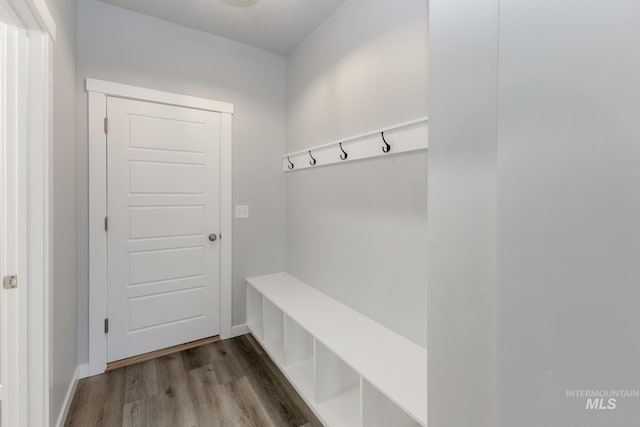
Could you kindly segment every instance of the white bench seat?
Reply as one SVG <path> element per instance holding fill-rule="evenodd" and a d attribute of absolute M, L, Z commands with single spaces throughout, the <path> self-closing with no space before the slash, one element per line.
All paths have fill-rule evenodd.
<path fill-rule="evenodd" d="M 292 384 L 327 427 L 341 426 L 358 427 L 403 427 L 427 425 L 427 350 L 286 273 L 279 273 L 247 279 L 247 326 Z"/>

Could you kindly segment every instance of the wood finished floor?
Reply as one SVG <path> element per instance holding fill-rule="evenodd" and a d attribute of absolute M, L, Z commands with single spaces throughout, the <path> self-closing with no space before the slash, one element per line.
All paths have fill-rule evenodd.
<path fill-rule="evenodd" d="M 108 372 L 104 374 L 81 380 L 74 395 L 65 426 L 94 427 L 98 426 L 159 427 L 322 427 L 322 425 L 250 334 L 233 339 L 211 344 Z"/>

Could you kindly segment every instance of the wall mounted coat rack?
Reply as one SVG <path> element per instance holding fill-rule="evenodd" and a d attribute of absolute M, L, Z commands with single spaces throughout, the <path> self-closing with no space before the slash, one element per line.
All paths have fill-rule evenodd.
<path fill-rule="evenodd" d="M 283 155 L 283 171 L 287 172 L 374 157 L 387 156 L 412 151 L 428 149 L 427 117 L 421 118 L 343 139 L 333 142 L 301 150 Z"/>

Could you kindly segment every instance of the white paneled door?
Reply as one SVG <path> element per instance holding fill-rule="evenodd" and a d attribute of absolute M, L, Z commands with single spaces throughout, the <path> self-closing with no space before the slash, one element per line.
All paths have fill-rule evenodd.
<path fill-rule="evenodd" d="M 218 234 L 220 229 L 220 113 L 112 97 L 107 97 L 107 126 L 108 298 L 107 362 L 113 361 L 219 334 L 220 247 Z"/>

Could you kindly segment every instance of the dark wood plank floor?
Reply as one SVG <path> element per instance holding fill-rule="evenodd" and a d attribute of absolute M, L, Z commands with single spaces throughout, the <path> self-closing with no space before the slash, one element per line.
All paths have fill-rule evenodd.
<path fill-rule="evenodd" d="M 250 334 L 234 339 L 211 344 L 112 371 L 80 381 L 70 408 L 65 426 L 95 427 L 99 426 L 160 427 L 322 427 L 322 425 Z"/>

